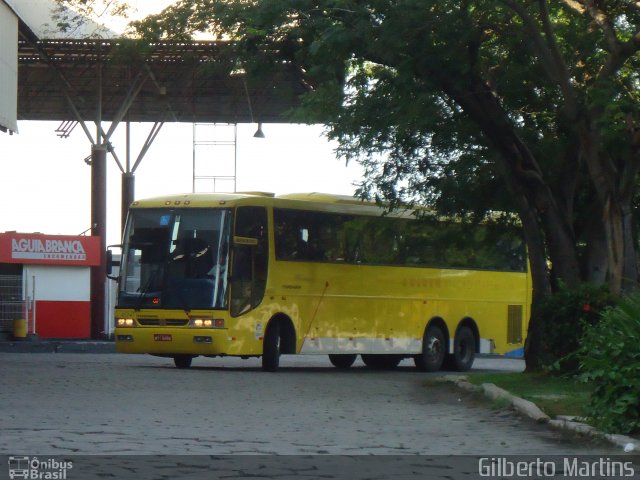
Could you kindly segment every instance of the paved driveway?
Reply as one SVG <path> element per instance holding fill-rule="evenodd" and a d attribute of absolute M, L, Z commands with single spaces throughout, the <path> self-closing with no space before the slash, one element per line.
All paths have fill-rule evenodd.
<path fill-rule="evenodd" d="M 489 405 L 446 385 L 426 385 L 426 380 L 435 374 L 418 373 L 406 360 L 397 371 L 372 371 L 359 364 L 344 372 L 331 367 L 326 357 L 283 356 L 281 371 L 274 373 L 261 372 L 258 360 L 196 358 L 190 370 L 175 369 L 171 360 L 146 356 L 111 354 L 42 354 L 0 354 L 1 393 L 0 452 L 8 455 L 105 454 L 259 454 L 422 455 L 571 454 L 606 454 L 613 451 L 607 446 L 578 442 L 507 411 L 492 409 Z M 522 370 L 522 361 L 502 359 L 478 359 L 475 369 Z"/>

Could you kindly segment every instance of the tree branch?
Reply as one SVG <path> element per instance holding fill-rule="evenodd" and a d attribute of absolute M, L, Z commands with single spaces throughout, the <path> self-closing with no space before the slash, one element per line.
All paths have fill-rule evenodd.
<path fill-rule="evenodd" d="M 638 31 L 627 41 L 623 43 L 619 41 L 616 32 L 614 25 L 609 15 L 597 6 L 597 2 L 593 0 L 562 0 L 564 4 L 581 15 L 586 14 L 602 29 L 606 41 L 609 47 L 609 55 L 606 61 L 598 75 L 598 80 L 602 80 L 616 73 L 628 58 L 640 50 L 640 31 Z M 630 5 L 640 9 L 640 1 L 636 0 Z"/>
<path fill-rule="evenodd" d="M 569 8 L 581 15 L 585 13 L 585 11 L 586 11 L 584 7 L 579 1 L 575 0 L 562 0 L 563 3 Z"/>
<path fill-rule="evenodd" d="M 584 5 L 586 11 L 593 20 L 603 31 L 611 52 L 617 52 L 620 46 L 617 37 L 616 33 L 610 18 L 601 10 L 597 6 L 593 0 L 581 0 Z"/>
<path fill-rule="evenodd" d="M 504 3 L 522 19 L 527 30 L 530 35 L 538 57 L 551 79 L 559 83 L 559 73 L 553 60 L 553 56 L 548 48 L 538 27 L 525 8 L 519 2 L 508 0 L 504 0 Z"/>
<path fill-rule="evenodd" d="M 597 80 L 603 80 L 613 75 L 619 70 L 629 57 L 630 57 L 640 50 L 640 31 L 638 31 L 627 41 L 623 43 L 618 43 L 616 50 L 611 52 L 602 68 L 598 74 Z"/>
<path fill-rule="evenodd" d="M 538 0 L 544 36 L 537 24 L 525 8 L 520 3 L 510 0 L 504 0 L 504 3 L 516 13 L 522 20 L 529 34 L 533 40 L 534 50 L 542 65 L 551 80 L 556 83 L 561 90 L 563 94 L 568 111 L 571 117 L 577 117 L 577 97 L 570 81 L 570 73 L 555 39 L 555 34 L 552 27 L 546 0 Z"/>
<path fill-rule="evenodd" d="M 570 110 L 572 117 L 577 116 L 577 96 L 574 89 L 571 84 L 570 77 L 570 71 L 561 53 L 558 45 L 556 41 L 556 36 L 551 23 L 547 0 L 538 0 L 543 28 L 549 49 L 558 73 L 558 83 L 563 92 L 567 106 Z"/>

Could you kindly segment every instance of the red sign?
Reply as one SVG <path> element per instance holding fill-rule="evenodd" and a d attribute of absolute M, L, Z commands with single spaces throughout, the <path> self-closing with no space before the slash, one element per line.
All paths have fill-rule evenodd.
<path fill-rule="evenodd" d="M 38 264 L 43 265 L 49 264 L 64 265 L 81 265 L 85 266 L 100 265 L 100 237 L 84 236 L 73 236 L 30 234 L 11 232 L 9 233 L 0 233 L 0 263 Z"/>

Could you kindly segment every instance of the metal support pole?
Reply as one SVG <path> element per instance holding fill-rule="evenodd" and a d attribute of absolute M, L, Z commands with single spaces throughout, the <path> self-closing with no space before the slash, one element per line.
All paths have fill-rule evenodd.
<path fill-rule="evenodd" d="M 121 193 L 121 239 L 124 234 L 125 224 L 129 207 L 135 198 L 135 175 L 131 172 L 126 172 L 122 174 Z"/>
<path fill-rule="evenodd" d="M 106 145 L 93 145 L 91 157 L 91 234 L 100 238 L 100 262 L 98 266 L 91 267 L 91 338 L 96 339 L 100 338 L 104 330 L 105 320 L 105 297 L 106 275 L 106 181 L 106 158 L 107 150 Z"/>
<path fill-rule="evenodd" d="M 135 194 L 135 179 L 134 174 L 131 168 L 131 128 L 130 121 L 127 120 L 125 125 L 126 127 L 126 170 L 122 173 L 121 188 L 121 233 L 120 238 L 122 239 L 124 235 L 125 226 L 129 205 L 133 202 Z"/>
<path fill-rule="evenodd" d="M 37 330 L 36 325 L 37 317 L 36 313 L 37 309 L 36 305 L 36 276 L 32 276 L 32 312 L 32 333 L 33 335 L 37 335 Z"/>

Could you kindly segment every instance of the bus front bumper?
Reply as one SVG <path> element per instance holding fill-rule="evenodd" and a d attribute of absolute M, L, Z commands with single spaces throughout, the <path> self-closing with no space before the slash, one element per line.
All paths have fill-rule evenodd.
<path fill-rule="evenodd" d="M 173 354 L 212 355 L 219 355 L 228 353 L 229 340 L 227 329 L 164 328 L 155 328 L 151 329 L 136 327 L 132 328 L 116 328 L 114 333 L 117 352 L 126 353 Z"/>

